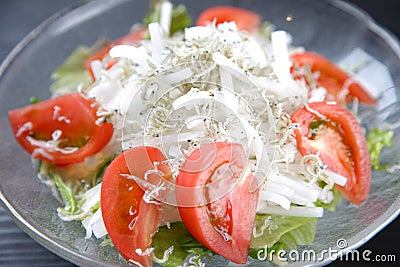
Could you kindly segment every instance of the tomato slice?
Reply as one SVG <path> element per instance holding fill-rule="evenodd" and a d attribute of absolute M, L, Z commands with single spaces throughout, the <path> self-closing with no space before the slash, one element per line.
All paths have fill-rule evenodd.
<path fill-rule="evenodd" d="M 341 69 L 328 59 L 316 53 L 310 52 L 303 52 L 301 53 L 297 53 L 290 55 L 294 65 L 294 69 L 307 66 L 312 73 L 317 73 L 318 78 L 316 80 L 317 85 L 325 88 L 328 93 L 327 101 L 334 101 L 342 105 L 351 102 L 355 97 L 362 103 L 372 106 L 376 105 L 376 101 L 362 85 L 352 79 L 350 75 Z M 296 74 L 294 78 L 305 78 L 305 76 Z M 348 92 L 344 91 L 347 87 Z"/>
<path fill-rule="evenodd" d="M 220 23 L 233 21 L 237 24 L 238 29 L 243 30 L 250 32 L 254 32 L 258 30 L 261 24 L 261 16 L 249 10 L 231 6 L 217 6 L 206 9 L 202 12 L 198 18 L 196 25 L 199 26 L 205 26 L 213 22 L 216 18 L 216 24 L 220 24 Z"/>
<path fill-rule="evenodd" d="M 343 186 L 337 186 L 339 190 L 347 200 L 356 205 L 360 205 L 367 199 L 370 187 L 371 171 L 371 167 L 368 149 L 362 129 L 357 120 L 352 114 L 342 107 L 336 104 L 328 104 L 324 102 L 315 102 L 309 104 L 309 108 L 304 107 L 292 115 L 292 123 L 299 123 L 300 128 L 295 131 L 298 149 L 304 155 L 320 153 L 320 157 L 330 170 L 347 178 L 347 183 Z M 322 118 L 317 115 L 318 113 L 325 117 Z"/>
<path fill-rule="evenodd" d="M 108 233 L 113 243 L 124 258 L 132 263 L 138 263 L 144 266 L 151 266 L 152 262 L 151 243 L 152 237 L 159 227 L 160 219 L 160 210 L 157 204 L 148 203 L 143 199 L 144 190 L 132 179 L 120 175 L 125 174 L 136 176 L 140 179 L 144 179 L 145 173 L 149 170 L 154 170 L 154 162 L 161 162 L 165 160 L 164 156 L 158 148 L 141 146 L 130 149 L 116 157 L 108 167 L 105 172 L 103 179 L 101 190 L 101 207 L 103 219 Z M 159 169 L 166 173 L 170 173 L 167 165 L 160 165 Z M 162 179 L 162 177 L 155 175 L 151 175 L 146 178 L 155 179 Z"/>
<path fill-rule="evenodd" d="M 85 66 L 87 70 L 90 74 L 93 80 L 95 80 L 93 72 L 91 66 L 91 62 L 96 60 L 100 60 L 100 61 L 107 55 L 109 51 L 113 46 L 125 44 L 126 45 L 138 45 L 139 42 L 144 39 L 145 36 L 147 32 L 147 28 L 145 27 L 140 27 L 140 28 L 132 30 L 130 33 L 112 42 L 107 44 L 105 47 L 100 50 L 96 52 L 87 59 L 85 63 Z M 116 62 L 117 61 L 111 61 L 109 62 L 111 63 L 107 64 L 107 68 L 111 68 Z"/>
<path fill-rule="evenodd" d="M 236 263 L 246 263 L 256 212 L 258 196 L 258 190 L 251 191 L 251 184 L 256 183 L 246 165 L 247 159 L 241 144 L 223 142 L 205 144 L 191 153 L 182 165 L 176 181 L 176 197 L 180 214 L 183 222 L 191 234 L 206 247 L 218 254 Z"/>
<path fill-rule="evenodd" d="M 56 165 L 66 165 L 81 162 L 87 157 L 99 152 L 111 139 L 113 132 L 113 125 L 108 122 L 97 124 L 96 122 L 99 118 L 96 113 L 100 107 L 98 103 L 93 100 L 85 98 L 78 93 L 70 94 L 50 99 L 24 107 L 9 111 L 8 115 L 15 138 L 24 149 L 35 158 L 54 163 Z"/>

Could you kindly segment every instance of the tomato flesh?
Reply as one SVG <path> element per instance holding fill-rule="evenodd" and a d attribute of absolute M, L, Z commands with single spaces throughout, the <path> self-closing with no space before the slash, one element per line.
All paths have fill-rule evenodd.
<path fill-rule="evenodd" d="M 183 222 L 191 234 L 206 247 L 218 254 L 236 263 L 246 263 L 251 240 L 258 198 L 258 190 L 250 191 L 254 182 L 252 174 L 246 169 L 247 158 L 241 145 L 224 142 L 218 142 L 204 145 L 190 154 L 182 165 L 176 181 L 176 197 L 180 214 Z"/>
<path fill-rule="evenodd" d="M 95 100 L 86 99 L 78 93 L 70 94 L 46 100 L 41 102 L 17 109 L 9 111 L 8 115 L 15 138 L 24 149 L 35 158 L 54 163 L 56 165 L 66 165 L 81 162 L 87 157 L 99 152 L 111 139 L 113 132 L 113 125 L 108 122 L 97 124 L 96 122 L 99 118 L 96 113 L 100 106 Z M 54 140 L 54 133 L 59 132 L 58 142 L 57 146 L 49 146 L 48 140 Z M 47 145 L 43 143 L 47 141 Z"/>
<path fill-rule="evenodd" d="M 217 6 L 206 9 L 202 12 L 198 18 L 196 25 L 199 26 L 205 26 L 216 20 L 216 24 L 220 24 L 220 23 L 233 21 L 237 24 L 238 29 L 243 30 L 250 32 L 255 32 L 260 27 L 261 21 L 261 17 L 257 14 L 249 10 L 231 6 Z"/>
<path fill-rule="evenodd" d="M 294 70 L 297 66 L 301 68 L 306 67 L 310 68 L 311 74 L 318 73 L 316 81 L 317 86 L 324 87 L 328 93 L 326 101 L 334 101 L 339 104 L 344 105 L 350 102 L 356 97 L 361 103 L 372 106 L 376 105 L 376 101 L 361 84 L 353 80 L 349 74 L 342 70 L 332 62 L 326 58 L 316 53 L 310 52 L 305 52 L 301 53 L 296 53 L 290 56 L 294 66 Z M 295 79 L 306 78 L 300 74 L 296 74 Z M 347 88 L 348 92 L 345 91 Z"/>
<path fill-rule="evenodd" d="M 152 237 L 159 227 L 160 221 L 160 207 L 156 204 L 148 203 L 143 199 L 144 191 L 133 179 L 122 176 L 122 174 L 132 175 L 144 180 L 145 173 L 149 170 L 154 170 L 154 162 L 163 162 L 165 159 L 161 151 L 153 147 L 146 147 L 142 146 L 133 148 L 116 157 L 108 167 L 105 172 L 103 179 L 101 190 L 101 207 L 103 219 L 108 233 L 113 243 L 124 258 L 133 263 L 138 263 L 144 266 L 151 266 L 152 262 L 151 243 Z M 165 172 L 169 172 L 169 168 L 165 165 L 162 167 Z M 161 179 L 163 178 L 154 174 L 153 179 Z"/>
<path fill-rule="evenodd" d="M 304 155 L 320 153 L 320 157 L 330 170 L 347 178 L 347 182 L 344 187 L 336 185 L 344 197 L 352 203 L 356 205 L 361 205 L 367 198 L 369 193 L 371 174 L 371 167 L 368 149 L 362 129 L 357 120 L 350 112 L 338 105 L 334 104 L 328 104 L 324 102 L 315 102 L 309 104 L 309 109 L 316 111 L 326 117 L 321 119 L 313 112 L 311 112 L 305 107 L 297 111 L 292 117 L 292 122 L 300 124 L 300 129 L 295 130 L 297 145 L 300 152 Z M 312 126 L 318 124 L 317 128 Z"/>

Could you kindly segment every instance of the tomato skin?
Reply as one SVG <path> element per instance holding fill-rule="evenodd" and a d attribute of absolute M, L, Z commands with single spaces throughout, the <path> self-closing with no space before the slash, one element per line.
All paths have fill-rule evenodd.
<path fill-rule="evenodd" d="M 296 112 L 292 117 L 292 123 L 300 123 L 300 129 L 295 130 L 297 145 L 300 152 L 304 155 L 320 153 L 321 160 L 333 171 L 348 178 L 347 182 L 344 187 L 336 185 L 345 198 L 355 205 L 360 205 L 367 199 L 369 192 L 371 176 L 371 166 L 368 149 L 363 131 L 356 118 L 348 111 L 339 105 L 322 102 L 309 103 L 309 108 L 318 112 L 326 117 L 326 119 L 320 118 L 309 111 L 304 107 Z M 334 131 L 326 128 L 319 135 L 322 137 L 316 141 L 311 140 L 310 125 L 313 121 L 322 119 L 337 123 L 338 125 Z M 342 137 L 335 140 L 335 136 L 340 136 Z M 349 151 L 343 149 L 343 147 L 349 149 Z M 352 157 L 348 158 L 349 152 Z M 347 159 L 344 155 L 347 154 Z M 340 139 L 342 143 L 337 140 Z M 319 150 L 318 148 L 325 148 Z"/>
<path fill-rule="evenodd" d="M 182 165 L 178 176 L 176 180 L 176 197 L 180 214 L 183 222 L 191 234 L 206 247 L 220 255 L 236 263 L 246 263 L 251 240 L 258 198 L 258 190 L 251 191 L 253 181 L 253 176 L 249 173 L 240 178 L 227 175 L 228 180 L 237 183 L 231 191 L 227 192 L 222 192 L 222 197 L 207 204 L 203 201 L 205 197 L 204 185 L 210 184 L 210 178 L 216 171 L 216 169 L 226 163 L 233 164 L 238 170 L 237 175 L 246 168 L 247 159 L 241 145 L 223 142 L 216 142 L 218 143 L 207 144 L 192 152 Z M 225 239 L 216 229 L 225 229 L 230 240 Z M 192 171 L 202 165 L 206 168 L 199 168 L 198 171 Z M 205 163 L 208 159 L 213 159 L 212 162 Z"/>
<path fill-rule="evenodd" d="M 317 80 L 317 85 L 322 86 L 326 89 L 329 94 L 333 97 L 332 101 L 335 101 L 339 104 L 344 105 L 349 102 L 354 98 L 357 98 L 360 102 L 370 106 L 376 106 L 376 101 L 361 84 L 353 80 L 349 74 L 342 70 L 336 65 L 328 59 L 316 53 L 310 52 L 303 52 L 301 53 L 296 53 L 291 55 L 291 59 L 295 67 L 300 67 L 308 65 L 313 73 L 318 72 L 319 76 Z M 350 81 L 352 82 L 348 86 L 349 92 L 347 96 L 341 96 L 342 90 L 345 84 Z"/>
<path fill-rule="evenodd" d="M 159 206 L 155 204 L 149 204 L 143 200 L 144 192 L 142 188 L 132 179 L 121 176 L 121 174 L 131 174 L 143 180 L 146 171 L 154 168 L 153 162 L 158 162 L 166 160 L 158 148 L 141 146 L 133 148 L 116 157 L 108 167 L 105 172 L 103 179 L 101 191 L 101 207 L 103 219 L 108 233 L 112 241 L 122 256 L 127 260 L 132 260 L 139 263 L 144 266 L 152 266 L 152 253 L 140 256 L 137 252 L 137 248 L 144 252 L 151 248 L 151 243 L 152 237 L 159 227 L 160 221 L 160 213 Z M 170 171 L 164 165 L 164 171 Z"/>
<path fill-rule="evenodd" d="M 220 23 L 233 21 L 237 24 L 238 29 L 243 30 L 250 32 L 255 32 L 260 27 L 261 23 L 261 18 L 258 14 L 248 10 L 236 7 L 230 6 L 217 6 L 206 9 L 202 12 L 198 18 L 196 25 L 199 26 L 205 26 L 212 22 L 216 18 L 216 24 L 220 24 Z"/>
<path fill-rule="evenodd" d="M 137 46 L 140 41 L 144 39 L 145 35 L 147 32 L 147 28 L 143 27 L 141 27 L 141 28 L 133 30 L 128 34 L 110 43 L 106 44 L 103 48 L 98 51 L 97 51 L 92 55 L 85 61 L 85 65 L 86 69 L 90 74 L 93 80 L 95 80 L 93 72 L 91 66 L 91 62 L 96 60 L 100 60 L 101 61 L 108 53 L 111 48 L 117 45 L 121 45 L 123 44 L 128 45 L 132 45 Z M 107 69 L 112 67 L 117 61 L 112 60 L 114 61 L 110 61 L 110 64 L 107 64 Z"/>
<path fill-rule="evenodd" d="M 85 98 L 78 93 L 72 93 L 43 101 L 7 112 L 15 138 L 19 143 L 29 154 L 33 154 L 40 147 L 28 141 L 29 135 L 35 139 L 48 140 L 52 140 L 52 133 L 57 130 L 63 131 L 60 139 L 65 139 L 71 143 L 78 143 L 84 139 L 86 143 L 74 152 L 70 153 L 65 153 L 47 148 L 42 148 L 50 157 L 39 154 L 34 155 L 34 157 L 42 160 L 51 162 L 59 166 L 81 162 L 87 157 L 93 155 L 98 152 L 108 143 L 112 136 L 113 132 L 113 125 L 107 121 L 98 126 L 95 121 L 99 119 L 96 113 L 99 108 L 99 104 L 93 100 Z M 32 124 L 31 128 L 24 131 L 21 131 L 25 124 L 30 122 Z"/>

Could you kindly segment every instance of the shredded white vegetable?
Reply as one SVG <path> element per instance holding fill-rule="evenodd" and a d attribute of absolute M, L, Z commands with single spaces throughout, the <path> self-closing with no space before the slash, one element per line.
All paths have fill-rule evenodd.
<path fill-rule="evenodd" d="M 278 206 L 270 206 L 266 205 L 260 207 L 257 212 L 267 214 L 273 214 L 287 216 L 308 217 L 322 217 L 323 215 L 323 208 L 321 207 L 308 207 L 290 206 L 290 208 L 289 209 L 285 209 Z"/>
<path fill-rule="evenodd" d="M 160 20 L 160 25 L 164 36 L 167 37 L 170 35 L 170 30 L 172 18 L 172 12 L 173 6 L 171 2 L 167 1 L 163 1 L 161 5 Z"/>
<path fill-rule="evenodd" d="M 169 37 L 172 5 L 165 1 L 161 9 L 161 21 L 149 24 L 150 40 L 143 40 L 138 46 L 118 45 L 109 50 L 110 57 L 119 59 L 110 70 L 95 62 L 92 67 L 97 81 L 81 93 L 97 100 L 103 107 L 98 111 L 99 123 L 109 120 L 114 123 L 114 136 L 105 150 L 115 154 L 136 146 L 149 145 L 160 148 L 168 158 L 168 164 L 175 178 L 178 173 L 180 166 L 189 153 L 206 143 L 218 141 L 236 142 L 242 144 L 247 154 L 249 169 L 258 182 L 259 194 L 257 212 L 289 216 L 322 217 L 323 209 L 315 206 L 318 200 L 329 205 L 333 200 L 332 188 L 334 183 L 343 186 L 348 179 L 326 169 L 318 155 L 302 157 L 297 149 L 294 132 L 300 125 L 290 122 L 290 115 L 302 105 L 321 118 L 325 117 L 307 106 L 307 101 L 319 101 L 325 98 L 326 90 L 320 87 L 309 93 L 303 81 L 294 81 L 290 73 L 291 64 L 289 54 L 291 49 L 287 33 L 283 31 L 272 32 L 271 40 L 263 36 L 253 35 L 238 30 L 234 22 L 187 28 L 185 32 Z M 91 212 L 99 202 L 101 183 L 86 192 L 80 207 L 82 222 L 87 232 L 87 239 L 93 234 L 98 238 L 107 234 L 99 210 Z M 127 174 L 121 175 L 128 179 L 133 179 L 145 190 L 144 201 L 160 205 L 160 197 L 170 189 L 163 181 L 153 184 L 145 178 L 144 180 Z M 51 141 L 40 141 L 28 136 L 29 142 L 39 147 L 34 153 L 43 153 L 40 147 L 44 147 L 69 154 L 74 148 L 58 147 L 61 133 L 55 133 Z M 68 118 L 62 117 L 62 110 L 55 108 L 53 118 L 68 123 Z M 173 247 L 165 251 L 163 259 L 153 259 L 159 263 L 164 263 L 172 252 Z M 18 131 L 19 135 L 31 129 L 32 125 L 26 122 Z M 150 255 L 154 250 L 142 251 L 136 248 L 137 255 Z M 255 230 L 254 236 L 261 234 Z"/>

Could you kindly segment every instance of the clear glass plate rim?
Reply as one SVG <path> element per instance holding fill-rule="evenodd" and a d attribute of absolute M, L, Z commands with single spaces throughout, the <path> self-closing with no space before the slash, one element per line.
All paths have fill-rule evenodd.
<path fill-rule="evenodd" d="M 400 43 L 399 38 L 387 29 L 385 28 L 376 21 L 366 12 L 354 4 L 347 2 L 344 0 L 326 0 L 329 4 L 339 9 L 340 9 L 354 17 L 360 21 L 365 22 L 366 28 L 372 32 L 376 34 L 382 39 L 389 45 L 391 49 L 396 55 L 400 60 Z"/>

